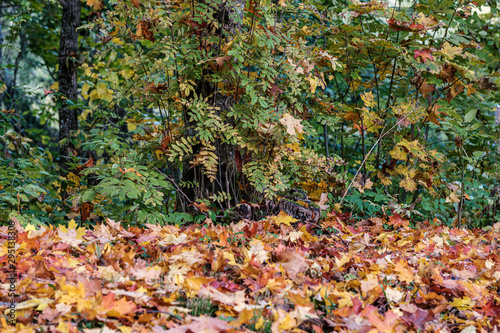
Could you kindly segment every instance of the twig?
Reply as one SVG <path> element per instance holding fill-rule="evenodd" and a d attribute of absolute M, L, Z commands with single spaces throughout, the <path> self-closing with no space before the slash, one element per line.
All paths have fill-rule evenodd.
<path fill-rule="evenodd" d="M 182 194 L 191 205 L 197 210 L 203 214 L 206 215 L 205 213 L 201 211 L 187 195 L 180 189 L 175 181 L 171 178 L 166 175 L 162 172 L 156 167 L 155 168 L 156 172 L 157 171 L 174 185 L 177 191 Z"/>
<path fill-rule="evenodd" d="M 370 155 L 371 153 L 378 144 L 379 141 L 388 134 L 395 128 L 398 126 L 399 120 L 395 125 L 386 132 L 382 134 L 381 134 L 368 153 L 365 157 L 363 161 L 352 180 L 342 197 L 340 203 L 344 202 L 345 197 L 352 186 L 357 176 L 363 167 L 366 161 Z M 406 115 L 405 115 L 403 119 L 408 117 L 410 115 L 415 111 L 415 109 Z M 382 132 L 383 132 L 387 125 L 387 123 L 382 130 Z"/>

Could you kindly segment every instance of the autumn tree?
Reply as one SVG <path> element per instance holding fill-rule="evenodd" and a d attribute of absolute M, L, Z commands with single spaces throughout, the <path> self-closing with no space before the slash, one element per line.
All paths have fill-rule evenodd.
<path fill-rule="evenodd" d="M 60 166 L 63 170 L 67 169 L 67 165 L 70 156 L 75 155 L 74 145 L 71 142 L 71 135 L 78 130 L 78 110 L 72 106 L 78 97 L 78 91 L 77 72 L 79 64 L 78 35 L 77 29 L 80 25 L 81 17 L 81 0 L 59 0 L 62 10 L 60 33 L 59 61 L 58 80 L 59 92 L 65 97 L 59 110 L 59 126 L 60 156 Z"/>

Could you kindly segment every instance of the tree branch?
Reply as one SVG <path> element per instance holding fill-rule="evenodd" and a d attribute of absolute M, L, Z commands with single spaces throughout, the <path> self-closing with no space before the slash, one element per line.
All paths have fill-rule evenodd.
<path fill-rule="evenodd" d="M 67 8 L 68 5 L 67 4 L 66 0 L 58 0 L 61 5 L 63 8 Z"/>

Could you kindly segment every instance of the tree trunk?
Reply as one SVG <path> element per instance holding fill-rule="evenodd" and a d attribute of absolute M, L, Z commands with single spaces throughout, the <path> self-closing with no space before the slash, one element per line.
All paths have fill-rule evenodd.
<path fill-rule="evenodd" d="M 59 70 L 58 74 L 59 86 L 59 92 L 64 95 L 67 99 L 73 100 L 77 100 L 77 84 L 78 52 L 78 34 L 77 29 L 80 25 L 81 7 L 81 0 L 59 0 L 62 6 L 62 13 L 59 58 Z M 71 160 L 70 157 L 75 154 L 74 146 L 70 142 L 71 134 L 78 129 L 78 110 L 70 108 L 64 99 L 62 105 L 59 111 L 59 115 L 60 165 L 62 173 L 68 169 L 67 163 Z M 61 143 L 65 138 L 66 140 Z"/>
<path fill-rule="evenodd" d="M 236 180 L 236 169 L 234 147 L 228 144 L 224 143 L 219 139 L 215 139 L 213 143 L 215 147 L 215 153 L 218 158 L 218 172 L 215 180 L 211 182 L 205 174 L 201 165 L 193 167 L 189 160 L 184 164 L 181 182 L 181 190 L 184 194 L 179 194 L 177 199 L 178 205 L 177 209 L 185 211 L 192 211 L 194 208 L 190 201 L 194 202 L 201 199 L 206 199 L 210 196 L 222 193 L 228 194 L 231 198 L 218 203 L 219 208 L 223 210 L 233 207 L 239 202 L 237 185 Z M 209 97 L 214 106 L 219 108 L 222 113 L 230 109 L 235 102 L 232 97 L 228 97 L 223 95 L 218 92 L 216 86 L 208 79 L 210 72 L 205 72 L 201 79 L 197 79 L 195 89 L 196 95 L 205 99 Z M 213 33 L 220 39 L 225 38 L 224 31 L 233 34 L 242 27 L 233 20 L 237 10 L 232 6 L 222 1 L 214 19 L 222 30 L 215 30 L 215 32 L 210 32 L 208 28 L 204 33 L 208 34 Z M 197 134 L 194 129 L 195 125 L 189 121 L 189 109 L 185 119 L 187 126 L 187 136 L 196 136 Z M 190 160 L 194 159 L 201 149 L 201 143 L 193 148 L 193 155 Z M 193 182 L 199 186 L 192 187 Z M 236 0 L 235 4 L 240 2 Z"/>

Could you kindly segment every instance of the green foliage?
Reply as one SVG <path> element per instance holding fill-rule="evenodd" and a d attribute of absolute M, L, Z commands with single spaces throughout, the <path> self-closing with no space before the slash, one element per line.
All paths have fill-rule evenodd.
<path fill-rule="evenodd" d="M 0 123 L 2 135 L 0 135 L 0 149 L 4 154 L 0 159 L 0 220 L 6 221 L 15 216 L 24 225 L 31 224 L 35 225 L 55 223 L 64 215 L 56 208 L 61 204 L 57 197 L 57 186 L 58 177 L 51 173 L 51 154 L 40 149 L 30 147 L 30 140 L 17 134 L 9 123 L 9 115 L 3 115 L 4 122 Z"/>
<path fill-rule="evenodd" d="M 498 89 L 499 29 L 497 3 L 428 0 L 411 3 L 313 1 L 229 2 L 220 0 L 160 2 L 144 0 L 138 5 L 128 1 L 91 2 L 93 19 L 81 26 L 82 42 L 89 52 L 78 56 L 82 63 L 79 79 L 82 100 L 67 102 L 82 111 L 79 117 L 80 131 L 71 138 L 73 145 L 84 153 L 73 157 L 75 170 L 59 182 L 50 168 L 51 154 L 40 151 L 27 158 L 30 148 L 22 135 L 51 150 L 56 144 L 50 131 L 55 109 L 65 97 L 53 89 L 35 112 L 23 94 L 29 90 L 6 86 L 2 107 L 7 111 L 15 106 L 22 117 L 6 119 L 7 113 L 2 112 L 2 144 L 11 151 L 21 147 L 11 142 L 23 142 L 25 152 L 3 156 L 2 165 L 13 165 L 12 170 L 2 171 L 3 187 L 0 203 L 10 210 L 44 211 L 33 196 L 43 194 L 54 203 L 63 202 L 54 188 L 60 186 L 69 193 L 74 215 L 83 216 L 82 207 L 93 207 L 91 218 L 107 217 L 131 223 L 191 223 L 208 216 L 214 220 L 229 216 L 239 201 L 261 202 L 275 198 L 291 188 L 303 188 L 315 202 L 328 192 L 337 211 L 352 211 L 355 220 L 381 216 L 402 209 L 417 221 L 437 219 L 447 224 L 482 226 L 498 221 L 498 216 L 486 212 L 497 204 L 489 195 L 499 180 L 499 127 L 495 120 L 500 100 Z M 30 36 L 25 48 L 53 70 L 56 62 L 54 29 L 59 13 L 52 17 L 45 5 L 28 2 L 10 14 L 13 28 L 8 48 L 22 47 L 22 24 L 35 36 L 51 31 L 38 53 Z M 17 64 L 3 62 L 1 67 L 13 74 Z M 24 169 L 23 177 L 36 187 L 27 187 L 17 180 Z M 38 179 L 33 175 L 40 170 L 49 173 Z M 38 220 L 45 221 L 42 213 L 34 213 Z"/>

